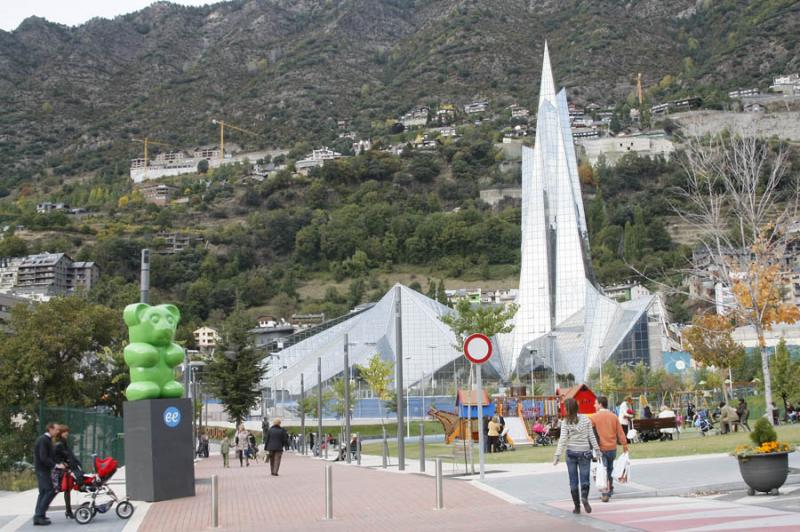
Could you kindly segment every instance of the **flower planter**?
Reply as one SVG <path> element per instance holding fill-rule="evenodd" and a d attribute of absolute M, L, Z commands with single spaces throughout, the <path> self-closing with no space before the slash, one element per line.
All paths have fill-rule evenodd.
<path fill-rule="evenodd" d="M 789 469 L 788 462 L 788 452 L 757 454 L 737 457 L 742 478 L 749 487 L 748 494 L 753 495 L 757 492 L 773 493 L 777 495 L 777 490 L 783 485 L 787 478 Z"/>

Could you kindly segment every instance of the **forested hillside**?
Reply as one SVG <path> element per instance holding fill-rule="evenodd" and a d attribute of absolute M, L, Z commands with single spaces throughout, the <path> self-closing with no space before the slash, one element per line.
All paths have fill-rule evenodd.
<path fill-rule="evenodd" d="M 97 19 L 72 29 L 33 17 L 11 32 L 0 32 L 0 188 L 7 190 L 51 171 L 64 176 L 94 172 L 123 176 L 128 160 L 139 148 L 129 138 L 147 135 L 181 147 L 213 142 L 217 135 L 211 117 L 223 118 L 259 133 L 237 140 L 246 147 L 289 146 L 300 139 L 320 143 L 336 137 L 336 120 L 347 119 L 361 135 L 379 134 L 387 121 L 415 105 L 446 100 L 464 103 L 480 93 L 498 104 L 534 105 L 543 43 L 549 39 L 557 78 L 569 88 L 572 100 L 613 104 L 631 94 L 637 72 L 642 72 L 652 101 L 680 94 L 702 93 L 710 103 L 721 101 L 729 88 L 768 85 L 772 75 L 800 68 L 795 46 L 800 27 L 800 3 L 790 0 L 673 0 L 558 0 L 240 0 L 201 7 L 183 7 L 161 2 L 141 11 L 109 20 Z"/>

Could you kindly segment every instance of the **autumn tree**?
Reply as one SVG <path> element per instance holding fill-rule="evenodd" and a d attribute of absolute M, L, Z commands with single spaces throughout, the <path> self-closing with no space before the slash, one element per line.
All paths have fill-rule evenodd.
<path fill-rule="evenodd" d="M 731 368 L 742 363 L 745 355 L 744 348 L 734 340 L 732 334 L 735 325 L 729 317 L 713 314 L 706 314 L 693 317 L 692 325 L 684 331 L 683 337 L 688 349 L 695 361 L 706 366 L 711 366 L 728 374 Z M 724 394 L 727 402 L 728 398 L 728 390 L 723 386 Z"/>
<path fill-rule="evenodd" d="M 782 145 L 743 135 L 726 134 L 709 139 L 691 139 L 687 142 L 683 162 L 687 175 L 686 185 L 679 190 L 676 211 L 683 221 L 695 229 L 699 242 L 689 274 L 700 280 L 718 284 L 733 293 L 732 302 L 723 302 L 724 311 L 737 325 L 750 326 L 755 332 L 759 343 L 766 406 L 768 412 L 773 409 L 772 384 L 765 334 L 776 322 L 795 323 L 800 317 L 800 312 L 795 305 L 784 300 L 780 264 L 785 254 L 789 238 L 787 230 L 797 218 L 800 195 L 787 176 L 787 154 Z"/>

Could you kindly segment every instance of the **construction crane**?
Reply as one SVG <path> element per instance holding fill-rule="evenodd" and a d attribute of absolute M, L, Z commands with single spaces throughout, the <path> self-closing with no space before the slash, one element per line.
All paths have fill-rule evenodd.
<path fill-rule="evenodd" d="M 245 133 L 256 136 L 258 136 L 258 134 L 240 127 L 231 124 L 220 120 L 212 119 L 211 123 L 220 126 L 220 160 L 224 162 L 224 132 L 226 127 Z"/>
<path fill-rule="evenodd" d="M 165 143 L 151 140 L 147 137 L 143 139 L 139 139 L 135 138 L 130 139 L 134 142 L 142 143 L 144 146 L 144 160 L 145 176 L 149 165 L 148 146 L 151 144 L 166 147 L 173 147 L 169 144 Z"/>

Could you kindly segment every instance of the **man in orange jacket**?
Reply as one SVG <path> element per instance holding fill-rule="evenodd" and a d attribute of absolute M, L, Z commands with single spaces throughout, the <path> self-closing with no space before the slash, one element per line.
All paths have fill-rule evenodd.
<path fill-rule="evenodd" d="M 625 453 L 629 451 L 626 435 L 618 418 L 614 413 L 608 410 L 608 399 L 604 396 L 598 396 L 595 405 L 596 412 L 591 418 L 597 437 L 603 462 L 606 468 L 608 484 L 606 490 L 602 492 L 602 502 L 608 502 L 613 494 L 613 469 L 617 451 L 617 445 L 621 444 Z"/>

